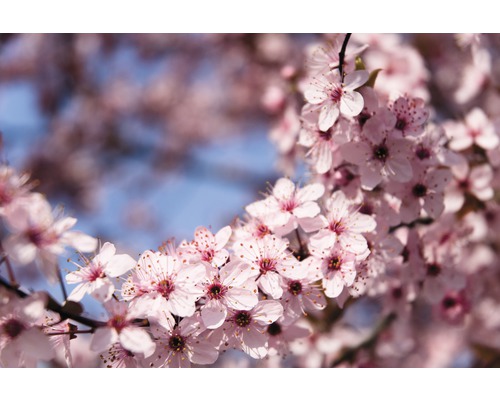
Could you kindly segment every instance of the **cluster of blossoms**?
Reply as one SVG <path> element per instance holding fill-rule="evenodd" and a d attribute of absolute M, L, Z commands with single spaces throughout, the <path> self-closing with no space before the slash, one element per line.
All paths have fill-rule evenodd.
<path fill-rule="evenodd" d="M 500 135 L 494 121 L 479 107 L 473 107 L 460 119 L 430 120 L 436 113 L 426 101 L 425 72 L 415 72 L 408 80 L 366 67 L 364 60 L 379 60 L 381 68 L 388 68 L 395 53 L 417 57 L 401 43 L 366 38 L 369 46 L 346 47 L 349 37 L 341 34 L 310 51 L 304 75 L 284 74 L 294 80 L 304 103 L 299 106 L 292 98 L 271 138 L 290 156 L 304 154 L 310 169 L 310 181 L 302 186 L 285 177 L 277 180 L 264 198 L 245 206 L 245 217 L 215 233 L 203 226 L 195 229 L 193 240 L 169 241 L 155 251 L 146 250 L 136 258 L 118 253 L 114 245 L 72 230 L 76 219 L 55 217 L 45 197 L 31 190 L 26 178 L 5 165 L 0 171 L 0 215 L 9 233 L 3 241 L 3 260 L 10 282 L 2 278 L 0 290 L 0 364 L 6 366 L 30 366 L 53 359 L 61 349 L 68 365 L 73 365 L 70 339 L 90 334 L 89 348 L 109 367 L 187 367 L 193 365 L 225 365 L 218 357 L 235 349 L 267 365 L 284 365 L 292 358 L 299 366 L 374 365 L 390 366 L 428 343 L 414 333 L 415 317 L 425 315 L 433 324 L 423 325 L 424 338 L 439 324 L 454 325 L 471 331 L 466 340 L 492 346 L 490 336 L 500 325 L 498 311 L 493 322 L 488 316 L 500 301 L 494 285 L 499 261 L 496 253 L 500 207 L 495 201 L 497 154 L 500 149 Z M 82 253 L 76 269 L 64 276 L 72 291 L 62 307 L 43 291 L 29 294 L 18 289 L 13 267 L 38 264 L 51 283 L 62 278 L 57 259 L 68 246 Z M 378 304 L 380 321 L 373 331 L 350 329 L 344 315 L 363 298 Z M 89 295 L 102 304 L 108 314 L 108 320 L 93 320 L 81 315 L 76 304 Z M 73 324 L 86 325 L 87 331 Z"/>

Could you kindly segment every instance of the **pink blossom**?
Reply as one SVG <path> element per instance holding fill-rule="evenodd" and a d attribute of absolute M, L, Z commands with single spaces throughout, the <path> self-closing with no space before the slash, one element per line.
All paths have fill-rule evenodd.
<path fill-rule="evenodd" d="M 248 213 L 253 217 L 258 218 L 273 230 L 278 230 L 280 234 L 284 235 L 295 229 L 300 225 L 304 218 L 311 218 L 316 216 L 320 211 L 318 204 L 315 202 L 324 194 L 324 186 L 319 183 L 314 183 L 298 189 L 292 181 L 286 178 L 280 178 L 276 183 L 273 189 L 272 194 L 263 200 L 252 203 L 245 208 Z"/>
<path fill-rule="evenodd" d="M 424 101 L 418 98 L 414 99 L 405 97 L 400 97 L 390 107 L 396 117 L 396 122 L 394 128 L 395 132 L 404 137 L 407 136 L 417 136 L 423 132 L 425 124 L 429 116 L 429 111 L 425 108 Z"/>
<path fill-rule="evenodd" d="M 498 146 L 500 140 L 494 126 L 482 109 L 478 108 L 475 108 L 469 112 L 465 118 L 464 122 L 448 122 L 445 126 L 446 131 L 451 140 L 450 143 L 450 148 L 456 151 L 460 151 L 466 149 L 475 144 L 486 150 L 491 150 Z"/>
<path fill-rule="evenodd" d="M 444 209 L 444 190 L 446 186 L 451 180 L 451 172 L 447 169 L 442 169 L 430 169 L 416 170 L 414 176 L 410 182 L 403 184 L 393 184 L 391 188 L 392 193 L 393 193 L 402 199 L 400 213 L 402 222 L 407 223 L 414 221 L 420 216 L 420 212 L 422 207 L 430 217 L 435 219 L 441 215 Z"/>
<path fill-rule="evenodd" d="M 445 202 L 447 211 L 454 212 L 459 210 L 463 206 L 466 194 L 471 194 L 481 201 L 486 201 L 492 198 L 494 194 L 493 188 L 491 186 L 491 182 L 493 178 L 493 169 L 487 164 L 483 164 L 469 169 L 468 164 L 461 164 L 451 168 L 454 178 L 447 188 Z"/>
<path fill-rule="evenodd" d="M 361 86 L 367 81 L 369 76 L 368 72 L 364 70 L 356 71 L 346 75 L 343 83 L 337 70 L 328 73 L 319 75 L 312 78 L 307 89 L 305 90 L 304 95 L 308 103 L 315 105 L 320 110 L 318 125 L 321 131 L 327 131 L 336 121 L 341 114 L 347 117 L 352 117 L 357 115 L 362 111 L 364 104 L 362 95 L 354 90 Z"/>
<path fill-rule="evenodd" d="M 412 178 L 413 174 L 412 168 L 409 160 L 413 158 L 411 149 L 412 143 L 408 138 L 395 138 L 390 135 L 391 130 L 395 123 L 395 116 L 391 113 L 387 111 L 378 114 L 367 121 L 363 128 L 360 140 L 344 144 L 341 148 L 341 152 L 345 160 L 354 164 L 359 167 L 362 188 L 367 190 L 371 190 L 381 183 L 383 177 L 387 177 L 398 182 L 407 182 Z"/>
<path fill-rule="evenodd" d="M 201 308 L 201 318 L 204 326 L 210 329 L 215 329 L 222 325 L 227 316 L 228 308 L 236 310 L 250 310 L 258 303 L 258 295 L 257 286 L 255 282 L 255 271 L 251 269 L 248 265 L 236 260 L 230 262 L 221 268 L 217 273 L 213 272 L 211 276 L 207 276 L 204 285 L 206 303 Z"/>
<path fill-rule="evenodd" d="M 11 300 L 8 304 L 0 307 L 0 365 L 3 367 L 35 367 L 38 360 L 47 361 L 56 356 L 48 338 L 37 323 L 42 319 L 47 301 L 47 297 L 39 292 L 25 299 L 18 300 L 18 299 Z"/>
<path fill-rule="evenodd" d="M 91 350 L 98 352 L 102 352 L 110 348 L 113 344 L 118 343 L 125 349 L 133 353 L 137 353 L 147 357 L 153 353 L 155 349 L 155 344 L 146 330 L 136 325 L 133 320 L 149 317 L 150 311 L 146 302 L 136 302 L 129 304 L 112 300 L 104 304 L 104 305 L 110 317 L 105 326 L 97 328 L 93 336 L 91 344 Z"/>
<path fill-rule="evenodd" d="M 306 338 L 311 335 L 311 331 L 308 327 L 302 326 L 297 323 L 289 324 L 288 325 L 284 324 L 281 318 L 267 326 L 266 332 L 268 336 L 268 356 L 279 356 L 283 357 L 289 354 L 290 350 L 289 348 L 292 342 L 298 339 Z"/>
<path fill-rule="evenodd" d="M 323 228 L 319 232 L 312 236 L 310 241 L 313 246 L 319 248 L 326 249 L 330 247 L 337 241 L 344 250 L 360 255 L 367 251 L 367 243 L 362 233 L 369 232 L 375 229 L 376 225 L 374 218 L 368 215 L 360 213 L 354 205 L 347 199 L 342 191 L 335 191 L 330 198 L 325 201 L 326 216 L 320 215 L 319 219 L 321 220 Z"/>
<path fill-rule="evenodd" d="M 208 266 L 219 267 L 225 263 L 229 255 L 225 247 L 231 236 L 232 230 L 230 226 L 226 226 L 213 235 L 206 227 L 198 227 L 195 231 L 195 239 L 189 243 L 185 243 L 179 247 L 183 255 L 188 255 L 190 264 L 194 264 L 203 263 Z"/>
<path fill-rule="evenodd" d="M 12 257 L 14 261 L 22 265 L 28 264 L 35 260 L 40 260 L 43 271 L 50 279 L 55 280 L 57 276 L 56 270 L 57 256 L 63 254 L 65 246 L 71 246 L 80 252 L 90 252 L 96 249 L 97 240 L 83 233 L 69 230 L 76 224 L 77 220 L 70 217 L 54 220 L 53 214 L 49 204 L 43 196 L 37 193 L 33 193 L 28 196 L 20 198 L 4 209 L 5 219 L 8 227 L 13 233 L 3 243 L 8 256 Z"/>
<path fill-rule="evenodd" d="M 66 275 L 66 282 L 70 284 L 79 284 L 71 293 L 67 299 L 77 302 L 81 300 L 85 294 L 89 294 L 101 301 L 109 301 L 115 289 L 113 284 L 109 278 L 117 277 L 127 272 L 135 266 L 136 262 L 133 258 L 126 254 L 115 254 L 116 250 L 113 244 L 106 242 L 102 247 L 99 253 L 91 260 L 82 257 L 86 265 L 82 267 L 77 264 L 79 269 Z"/>
<path fill-rule="evenodd" d="M 12 168 L 6 165 L 0 165 L 0 215 L 3 213 L 4 207 L 10 204 L 18 198 L 28 194 L 29 190 L 29 185 L 26 184 L 30 177 L 26 174 L 20 175 Z"/>
<path fill-rule="evenodd" d="M 131 300 L 142 297 L 149 302 L 151 309 L 164 309 L 177 316 L 184 317 L 193 315 L 196 309 L 195 302 L 203 295 L 203 290 L 198 285 L 206 275 L 206 268 L 202 265 L 188 265 L 175 257 L 165 255 L 159 252 L 154 253 L 148 250 L 139 257 L 138 264 L 122 287 L 122 297 L 126 300 Z"/>
<path fill-rule="evenodd" d="M 240 349 L 250 356 L 255 359 L 262 359 L 268 354 L 268 338 L 265 333 L 269 325 L 276 321 L 283 313 L 283 307 L 278 301 L 272 300 L 262 300 L 251 310 L 232 311 L 226 321 L 218 331 L 214 331 L 214 336 L 211 340 L 221 343 L 221 347 L 231 347 Z"/>
<path fill-rule="evenodd" d="M 348 287 L 352 285 L 356 276 L 356 255 L 343 249 L 337 242 L 331 249 L 326 249 L 310 244 L 309 249 L 312 255 L 308 259 L 309 268 L 321 271 L 323 288 L 327 297 L 334 298 L 340 295 L 344 287 Z"/>
<path fill-rule="evenodd" d="M 119 343 L 114 343 L 110 348 L 100 354 L 99 356 L 103 364 L 108 368 L 137 368 L 143 366 L 142 362 L 144 358 L 140 354 L 136 354 L 126 349 Z"/>
<path fill-rule="evenodd" d="M 294 278 L 305 274 L 305 270 L 301 268 L 301 265 L 288 249 L 288 242 L 273 235 L 267 235 L 263 239 L 259 240 L 236 243 L 234 248 L 235 256 L 240 258 L 243 262 L 247 263 L 254 272 L 259 288 L 274 299 L 280 298 L 283 293 L 282 283 L 284 277 Z"/>
<path fill-rule="evenodd" d="M 152 329 L 156 344 L 156 351 L 145 362 L 152 367 L 166 367 L 183 368 L 190 367 L 191 363 L 202 365 L 212 364 L 217 360 L 219 353 L 215 346 L 200 336 L 204 330 L 198 315 L 182 319 L 177 325 L 173 318 L 167 314 L 160 313 L 155 321 Z"/>
<path fill-rule="evenodd" d="M 280 153 L 285 154 L 291 151 L 297 140 L 297 138 L 300 128 L 300 120 L 294 107 L 288 106 L 280 120 L 271 130 L 269 136 L 270 140 L 276 145 Z"/>

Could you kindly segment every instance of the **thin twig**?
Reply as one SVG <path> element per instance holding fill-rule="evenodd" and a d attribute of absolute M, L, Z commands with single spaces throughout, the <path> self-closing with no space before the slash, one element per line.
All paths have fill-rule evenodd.
<path fill-rule="evenodd" d="M 344 72 L 343 68 L 344 64 L 346 49 L 347 45 L 352 34 L 353 33 L 347 33 L 344 39 L 341 49 L 339 53 L 339 70 L 341 78 L 341 81 L 344 82 Z"/>
<path fill-rule="evenodd" d="M 16 280 L 13 271 L 12 266 L 8 257 L 5 251 L 1 242 L 0 240 L 0 251 L 2 252 L 3 256 L 2 260 L 0 262 L 5 263 L 9 277 L 10 282 L 13 287 L 19 287 L 19 285 Z"/>
<path fill-rule="evenodd" d="M 58 278 L 62 291 L 65 303 L 67 300 L 67 293 L 63 280 L 60 268 L 59 269 L 59 265 L 56 266 L 57 270 Z"/>

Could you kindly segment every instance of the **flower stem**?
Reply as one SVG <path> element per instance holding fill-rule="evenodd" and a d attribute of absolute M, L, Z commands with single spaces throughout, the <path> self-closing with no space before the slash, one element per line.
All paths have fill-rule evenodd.
<path fill-rule="evenodd" d="M 347 33 L 344 39 L 341 49 L 339 53 L 339 70 L 341 77 L 341 81 L 344 82 L 344 73 L 343 69 L 345 57 L 346 49 L 347 45 L 352 34 L 353 33 Z"/>

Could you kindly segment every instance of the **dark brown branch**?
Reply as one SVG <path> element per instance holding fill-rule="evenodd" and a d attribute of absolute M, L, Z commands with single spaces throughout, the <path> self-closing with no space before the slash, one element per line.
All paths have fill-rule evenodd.
<path fill-rule="evenodd" d="M 396 314 L 392 313 L 385 317 L 370 336 L 364 341 L 357 346 L 346 349 L 338 358 L 331 363 L 330 367 L 336 367 L 344 362 L 348 362 L 352 363 L 360 350 L 372 348 L 377 342 L 380 335 L 383 331 L 389 327 L 396 318 Z"/>
<path fill-rule="evenodd" d="M 344 39 L 341 49 L 339 53 L 339 70 L 342 83 L 344 80 L 344 70 L 343 70 L 345 58 L 346 50 L 347 45 L 352 34 L 353 33 L 347 33 Z"/>
<path fill-rule="evenodd" d="M 95 329 L 106 325 L 106 322 L 99 321 L 84 317 L 84 316 L 74 314 L 64 309 L 64 306 L 60 305 L 50 294 L 46 293 L 48 298 L 47 309 L 56 313 L 60 315 L 62 321 L 68 319 L 70 319 Z M 29 296 L 29 294 L 10 284 L 4 279 L 0 275 L 0 286 L 4 287 L 8 290 L 16 295 L 21 298 L 25 298 Z"/>

